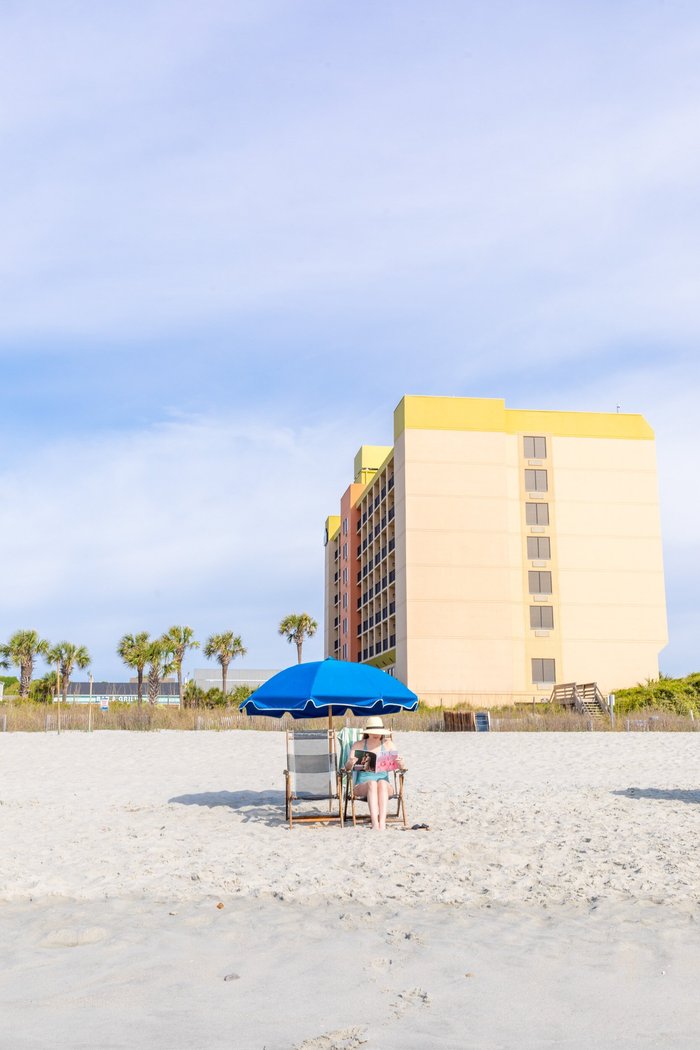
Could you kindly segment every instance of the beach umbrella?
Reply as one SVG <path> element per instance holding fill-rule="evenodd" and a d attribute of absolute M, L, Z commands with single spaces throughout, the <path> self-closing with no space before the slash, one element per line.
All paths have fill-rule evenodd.
<path fill-rule="evenodd" d="M 330 726 L 334 715 L 342 715 L 348 710 L 357 715 L 389 714 L 417 710 L 418 696 L 392 676 L 372 666 L 327 658 L 322 661 L 296 664 L 278 673 L 257 689 L 240 707 L 248 714 L 280 717 L 288 712 L 296 719 L 328 716 Z"/>

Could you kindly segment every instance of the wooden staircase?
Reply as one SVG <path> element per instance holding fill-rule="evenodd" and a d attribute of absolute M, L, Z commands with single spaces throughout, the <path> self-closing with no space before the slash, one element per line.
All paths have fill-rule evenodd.
<path fill-rule="evenodd" d="M 550 702 L 566 707 L 570 707 L 579 713 L 585 715 L 593 722 L 599 722 L 609 716 L 608 702 L 598 687 L 597 682 L 583 684 L 573 683 L 567 683 L 553 686 Z"/>

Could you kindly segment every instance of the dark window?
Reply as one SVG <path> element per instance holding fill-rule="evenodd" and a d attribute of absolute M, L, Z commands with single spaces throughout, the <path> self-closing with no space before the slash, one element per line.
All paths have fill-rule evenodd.
<path fill-rule="evenodd" d="M 546 446 L 546 438 L 542 436 L 524 436 L 524 454 L 526 458 L 544 459 L 547 455 Z"/>
<path fill-rule="evenodd" d="M 532 681 L 535 683 L 556 683 L 555 664 L 555 660 L 547 658 L 542 659 L 538 658 L 534 658 L 531 662 L 532 666 Z"/>
<path fill-rule="evenodd" d="M 530 627 L 533 629 L 545 629 L 549 630 L 553 629 L 553 607 L 544 605 L 538 606 L 530 606 Z"/>
<path fill-rule="evenodd" d="M 396 637 L 395 635 L 391 635 L 389 639 L 389 643 L 391 647 L 394 647 L 396 643 Z"/>
<path fill-rule="evenodd" d="M 393 488 L 394 484 L 394 477 L 392 474 L 389 478 L 388 483 L 388 489 L 390 490 Z"/>
<path fill-rule="evenodd" d="M 529 594 L 552 594 L 552 575 L 550 571 L 545 571 L 529 570 L 528 575 Z"/>
<path fill-rule="evenodd" d="M 549 525 L 549 505 L 546 503 L 534 503 L 528 502 L 526 505 L 526 523 L 529 525 L 539 525 L 544 526 Z"/>
<path fill-rule="evenodd" d="M 533 492 L 548 492 L 547 471 L 543 469 L 525 469 L 525 486 L 528 491 Z"/>
<path fill-rule="evenodd" d="M 543 559 L 549 559 L 551 556 L 551 546 L 549 537 L 539 536 L 527 536 L 527 557 L 532 560 Z"/>

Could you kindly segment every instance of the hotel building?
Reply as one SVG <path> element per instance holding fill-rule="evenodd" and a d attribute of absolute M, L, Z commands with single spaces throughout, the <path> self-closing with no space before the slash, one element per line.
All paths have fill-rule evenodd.
<path fill-rule="evenodd" d="M 658 675 L 658 654 L 667 642 L 665 598 L 653 430 L 640 415 L 509 410 L 502 400 L 406 396 L 394 411 L 394 446 L 362 446 L 355 459 L 354 479 L 340 499 L 340 514 L 327 518 L 325 536 L 325 655 L 373 664 L 393 673 L 429 703 L 492 705 L 550 695 L 554 683 L 597 682 L 604 694 Z"/>

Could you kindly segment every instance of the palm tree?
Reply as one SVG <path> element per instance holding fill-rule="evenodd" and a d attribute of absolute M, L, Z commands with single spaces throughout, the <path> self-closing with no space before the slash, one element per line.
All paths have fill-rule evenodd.
<path fill-rule="evenodd" d="M 37 656 L 45 656 L 49 646 L 48 640 L 41 639 L 35 630 L 19 630 L 12 635 L 7 643 L 0 647 L 0 657 L 5 665 L 8 663 L 20 668 L 20 698 L 24 699 L 28 697 L 33 672 L 34 662 Z"/>
<path fill-rule="evenodd" d="M 60 675 L 62 699 L 66 702 L 71 675 L 76 666 L 81 669 L 87 668 L 92 661 L 86 646 L 78 646 L 66 641 L 62 641 L 51 647 L 46 654 L 47 663 L 58 665 Z"/>
<path fill-rule="evenodd" d="M 172 666 L 177 673 L 179 702 L 184 706 L 182 684 L 182 665 L 185 654 L 188 649 L 198 648 L 200 643 L 194 639 L 194 630 L 188 626 L 179 626 L 175 625 L 168 630 L 163 637 L 170 645 L 173 653 Z"/>
<path fill-rule="evenodd" d="M 161 680 L 174 669 L 173 649 L 167 637 L 163 636 L 150 642 L 146 649 L 146 663 L 148 664 L 147 681 L 149 705 L 154 706 L 157 702 Z"/>
<path fill-rule="evenodd" d="M 319 624 L 306 613 L 300 614 L 291 614 L 287 616 L 280 622 L 279 629 L 280 634 L 287 637 L 289 643 L 295 642 L 297 649 L 298 663 L 302 663 L 302 650 L 303 642 L 305 637 L 312 637 L 316 631 Z"/>
<path fill-rule="evenodd" d="M 52 670 L 43 676 L 32 681 L 30 689 L 30 697 L 36 702 L 50 704 L 58 694 L 58 676 L 56 671 Z"/>
<path fill-rule="evenodd" d="M 222 690 L 224 702 L 226 701 L 227 673 L 229 664 L 234 657 L 246 655 L 247 650 L 243 645 L 241 637 L 235 635 L 231 630 L 222 633 L 212 635 L 207 639 L 203 652 L 208 659 L 216 659 L 222 669 Z"/>
<path fill-rule="evenodd" d="M 125 664 L 137 670 L 137 703 L 141 705 L 143 697 L 143 685 L 144 669 L 148 659 L 149 632 L 141 632 L 136 634 L 125 634 L 118 643 L 117 653 Z"/>

